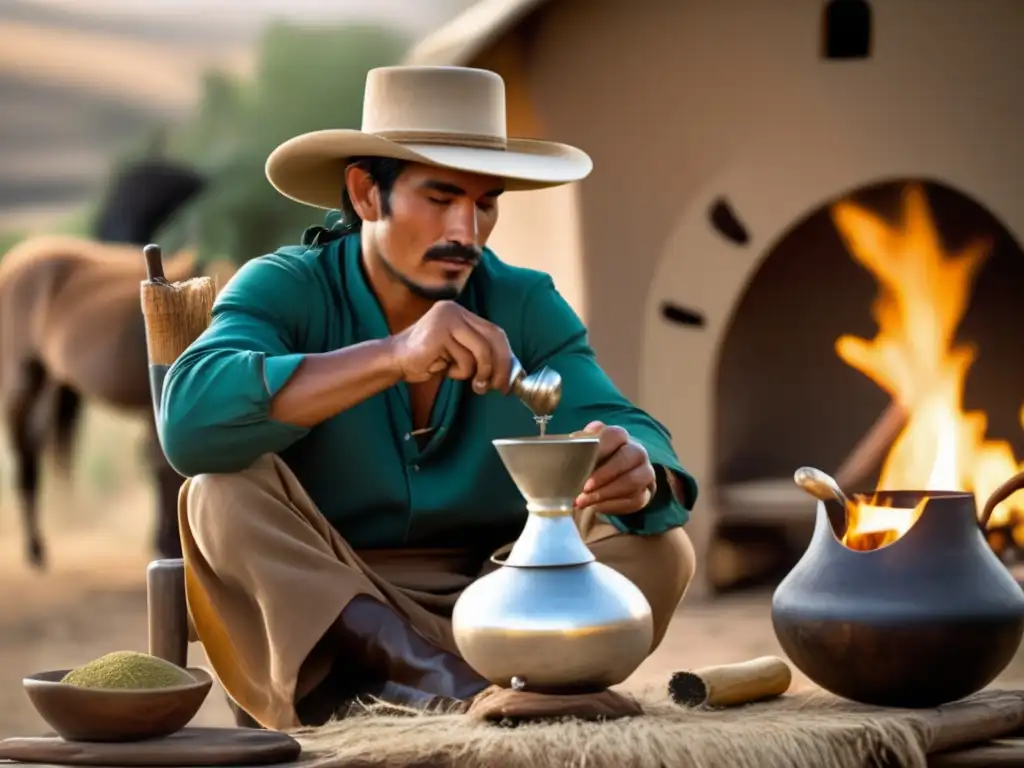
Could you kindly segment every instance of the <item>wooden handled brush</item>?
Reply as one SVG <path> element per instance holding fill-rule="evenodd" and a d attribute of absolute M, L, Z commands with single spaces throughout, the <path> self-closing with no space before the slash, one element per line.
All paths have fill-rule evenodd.
<path fill-rule="evenodd" d="M 164 378 L 171 365 L 208 327 L 217 290 L 214 279 L 206 276 L 197 277 L 171 284 L 165 277 L 160 246 L 149 244 L 144 249 L 148 277 L 141 285 L 141 304 L 144 317 L 151 390 L 155 415 L 159 416 Z"/>

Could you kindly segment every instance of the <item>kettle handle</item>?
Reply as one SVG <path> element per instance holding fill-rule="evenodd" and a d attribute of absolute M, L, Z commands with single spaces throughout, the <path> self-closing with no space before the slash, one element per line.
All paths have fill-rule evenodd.
<path fill-rule="evenodd" d="M 996 506 L 997 506 L 1017 491 L 1024 489 L 1024 469 L 1010 478 L 995 489 L 986 502 L 979 520 L 982 531 L 986 530 L 988 522 Z"/>

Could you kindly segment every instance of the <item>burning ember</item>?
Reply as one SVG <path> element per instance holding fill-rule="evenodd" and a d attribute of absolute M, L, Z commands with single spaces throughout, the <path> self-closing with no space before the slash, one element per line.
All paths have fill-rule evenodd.
<path fill-rule="evenodd" d="M 974 492 L 979 513 L 992 490 L 1023 467 L 1006 441 L 986 441 L 987 417 L 983 412 L 964 413 L 962 403 L 966 375 L 977 354 L 973 346 L 954 342 L 957 328 L 968 306 L 974 279 L 991 246 L 982 238 L 953 254 L 944 250 L 921 185 L 908 185 L 904 193 L 902 220 L 897 226 L 846 200 L 833 206 L 832 217 L 853 258 L 872 273 L 879 284 L 879 294 L 871 310 L 879 329 L 872 341 L 845 335 L 836 340 L 836 350 L 841 359 L 885 389 L 908 417 L 884 461 L 878 489 L 955 490 Z M 924 510 L 926 499 L 913 510 L 887 507 L 877 495 L 868 501 L 854 502 L 843 543 L 853 549 L 866 550 L 888 545 L 906 533 Z M 1024 544 L 1024 493 L 1016 493 L 994 509 L 988 528 L 1010 528 L 1015 538 Z"/>

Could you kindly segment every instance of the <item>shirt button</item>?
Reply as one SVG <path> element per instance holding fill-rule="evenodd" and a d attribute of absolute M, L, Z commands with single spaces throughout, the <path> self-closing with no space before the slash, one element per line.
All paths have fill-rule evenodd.
<path fill-rule="evenodd" d="M 406 433 L 404 436 L 404 440 L 408 442 L 411 438 L 411 433 Z"/>
<path fill-rule="evenodd" d="M 412 465 L 413 472 L 419 472 L 420 470 L 420 466 L 417 464 Z"/>

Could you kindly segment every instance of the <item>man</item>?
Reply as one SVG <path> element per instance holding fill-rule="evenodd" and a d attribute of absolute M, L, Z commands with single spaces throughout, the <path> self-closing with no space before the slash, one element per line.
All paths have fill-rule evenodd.
<path fill-rule="evenodd" d="M 161 421 L 162 442 L 171 464 L 189 479 L 181 491 L 180 518 L 190 616 L 218 678 L 234 701 L 266 728 L 284 728 L 321 721 L 346 700 L 367 693 L 392 702 L 469 701 L 488 685 L 459 658 L 451 635 L 450 612 L 460 590 L 490 568 L 489 554 L 516 539 L 525 521 L 525 505 L 490 443 L 494 438 L 537 434 L 531 413 L 508 391 L 512 354 L 530 371 L 547 364 L 563 376 L 563 397 L 550 425 L 553 431 L 600 434 L 599 464 L 577 500 L 577 524 L 596 557 L 636 582 L 653 606 L 657 647 L 693 573 L 693 551 L 682 529 L 696 496 L 696 483 L 679 465 L 664 427 L 625 400 L 596 363 L 583 325 L 544 273 L 504 265 L 485 245 L 497 221 L 498 199 L 505 191 L 535 189 L 585 178 L 592 166 L 584 152 L 564 145 L 505 138 L 504 82 L 492 72 L 462 68 L 385 67 L 368 73 L 362 131 L 319 131 L 284 142 L 267 160 L 267 177 L 282 194 L 306 204 L 342 212 L 307 233 L 304 244 L 248 261 L 218 296 L 211 326 L 170 369 L 165 382 Z"/>

